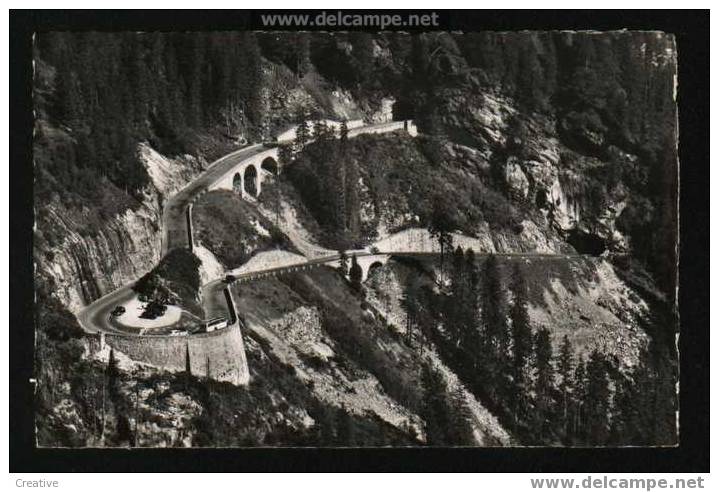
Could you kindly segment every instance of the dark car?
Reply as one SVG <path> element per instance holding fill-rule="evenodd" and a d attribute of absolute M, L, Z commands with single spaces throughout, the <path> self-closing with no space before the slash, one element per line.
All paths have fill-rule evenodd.
<path fill-rule="evenodd" d="M 111 313 L 112 316 L 116 317 L 121 315 L 125 313 L 126 309 L 122 306 L 116 306 Z"/>
<path fill-rule="evenodd" d="M 230 274 L 226 275 L 224 280 L 226 284 L 227 283 L 231 283 L 235 281 L 236 281 L 236 277 L 233 275 Z"/>

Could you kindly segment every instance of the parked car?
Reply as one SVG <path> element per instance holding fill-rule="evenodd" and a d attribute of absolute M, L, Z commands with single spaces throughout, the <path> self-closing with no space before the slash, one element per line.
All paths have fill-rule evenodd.
<path fill-rule="evenodd" d="M 227 283 L 231 283 L 235 281 L 236 281 L 236 277 L 233 275 L 230 274 L 226 275 L 224 280 L 226 284 Z"/>
<path fill-rule="evenodd" d="M 112 316 L 117 317 L 125 313 L 126 309 L 122 306 L 117 306 L 112 310 L 111 314 Z"/>

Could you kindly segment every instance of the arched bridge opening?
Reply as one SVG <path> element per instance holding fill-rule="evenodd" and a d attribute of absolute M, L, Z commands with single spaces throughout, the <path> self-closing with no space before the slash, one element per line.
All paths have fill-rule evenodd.
<path fill-rule="evenodd" d="M 278 163 L 273 157 L 268 157 L 263 160 L 261 164 L 261 168 L 274 176 L 278 175 Z"/>
<path fill-rule="evenodd" d="M 257 196 L 258 186 L 258 174 L 256 168 L 252 165 L 248 165 L 244 172 L 244 189 L 246 193 L 254 197 Z"/>
<path fill-rule="evenodd" d="M 367 276 L 368 278 L 373 275 L 373 272 L 377 269 L 381 268 L 384 264 L 382 262 L 378 260 L 370 264 L 368 268 L 367 269 Z"/>
<path fill-rule="evenodd" d="M 240 173 L 239 172 L 234 175 L 233 180 L 233 191 L 237 193 L 242 193 L 242 177 Z"/>

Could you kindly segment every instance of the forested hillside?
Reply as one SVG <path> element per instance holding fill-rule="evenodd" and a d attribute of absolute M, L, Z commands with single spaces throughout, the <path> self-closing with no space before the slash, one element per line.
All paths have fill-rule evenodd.
<path fill-rule="evenodd" d="M 56 194 L 99 197 L 98 181 L 135 196 L 148 183 L 148 173 L 137 157 L 137 142 L 147 141 L 162 154 L 198 153 L 199 137 L 209 131 L 232 140 L 240 136 L 249 140 L 267 137 L 297 115 L 273 111 L 278 85 L 302 87 L 314 97 L 304 110 L 335 117 L 325 90 L 332 86 L 347 90 L 367 107 L 376 107 L 382 95 L 395 98 L 394 118 L 416 118 L 423 133 L 441 135 L 459 143 L 479 147 L 498 147 L 485 139 L 476 119 L 484 95 L 498 94 L 510 98 L 521 113 L 534 115 L 549 135 L 558 137 L 568 149 L 561 162 L 570 168 L 577 156 L 597 159 L 606 164 L 599 172 L 606 180 L 622 182 L 631 191 L 618 225 L 632 240 L 635 254 L 649 263 L 668 293 L 674 282 L 675 251 L 664 238 L 676 232 L 676 119 L 673 99 L 676 62 L 673 38 L 655 33 L 618 32 L 613 34 L 567 33 L 434 33 L 419 35 L 361 33 L 308 35 L 291 33 L 119 34 L 81 33 L 50 33 L 37 36 L 36 106 L 40 117 L 69 132 L 67 138 L 46 138 L 55 148 L 38 162 L 37 196 Z M 504 167 L 508 156 L 527 157 L 521 142 L 532 129 L 524 127 L 522 118 L 515 118 L 512 138 L 492 154 L 496 165 Z M 38 144 L 45 142 L 43 131 L 54 134 L 54 129 L 39 125 Z"/>
<path fill-rule="evenodd" d="M 584 445 L 675 443 L 676 314 L 675 309 L 677 208 L 676 50 L 672 36 L 650 32 L 582 33 L 282 33 L 278 32 L 134 33 L 38 33 L 35 43 L 35 256 L 38 280 L 39 438 L 48 445 L 163 445 L 511 444 Z M 220 269 L 237 268 L 262 249 L 296 251 L 295 236 L 279 229 L 281 216 L 319 246 L 339 250 L 364 247 L 408 227 L 426 228 L 443 246 L 440 262 L 394 261 L 376 268 L 363 288 L 356 270 L 351 279 L 327 269 L 259 282 L 256 290 L 242 288 L 236 300 L 249 329 L 244 335 L 254 385 L 247 389 L 206 382 L 198 376 L 167 376 L 119 358 L 107 366 L 86 360 L 87 344 L 73 315 L 91 301 L 146 274 L 140 288 L 197 298 L 204 260 L 208 255 Z M 250 143 L 270 142 L 291 124 L 301 124 L 294 144 L 280 147 L 281 175 L 267 179 L 256 202 L 224 190 L 207 194 L 194 205 L 195 237 L 205 258 L 175 251 L 161 261 L 162 215 L 166 200 L 221 156 Z M 448 241 L 454 231 L 484 242 L 487 252 L 583 253 L 597 261 L 556 267 L 478 258 Z M 414 119 L 420 135 L 399 132 L 348 138 L 347 120 Z M 95 415 L 108 380 L 113 394 L 107 407 L 112 434 Z M 139 401 L 142 439 L 129 433 L 130 401 Z M 337 133 L 317 123 L 324 117 L 346 122 Z"/>

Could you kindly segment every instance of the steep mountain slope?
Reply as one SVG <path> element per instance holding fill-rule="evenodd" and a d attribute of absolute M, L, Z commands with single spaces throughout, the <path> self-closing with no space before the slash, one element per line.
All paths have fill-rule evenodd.
<path fill-rule="evenodd" d="M 676 109 L 673 102 L 677 54 L 672 37 L 657 33 L 589 33 L 367 34 L 66 34 L 41 34 L 36 49 L 36 258 L 40 317 L 38 325 L 39 439 L 46 445 L 167 445 L 524 444 L 671 443 L 675 441 L 673 379 L 676 373 L 674 295 L 676 255 Z M 494 251 L 544 251 L 611 255 L 608 259 L 521 264 L 518 269 L 529 285 L 527 304 L 532 349 L 531 364 L 541 363 L 545 327 L 554 376 L 542 378 L 517 372 L 476 369 L 479 341 L 468 351 L 446 320 L 466 322 L 452 307 L 466 274 L 454 278 L 448 261 L 395 261 L 372 272 L 363 292 L 328 270 L 243 287 L 237 300 L 250 331 L 245 335 L 253 384 L 247 389 L 153 372 L 121 358 L 111 403 L 99 402 L 109 353 L 94 362 L 71 314 L 94 299 L 141 276 L 159 263 L 162 203 L 216 158 L 246 143 L 269 138 L 293 121 L 322 116 L 379 120 L 414 118 L 422 135 L 365 135 L 348 141 L 323 139 L 294 149 L 293 160 L 277 183 L 265 185 L 258 204 L 238 203 L 235 195 L 208 194 L 196 210 L 198 236 L 214 272 L 241 266 L 260 250 L 277 247 L 307 253 L 308 246 L 344 249 L 363 247 L 407 226 L 460 231 L 491 244 Z M 587 371 L 570 384 L 559 374 L 564 334 L 571 344 L 572 369 Z M 519 297 L 512 294 L 502 301 L 507 329 L 518 324 L 511 315 Z M 506 289 L 512 282 L 512 262 L 500 266 L 496 281 Z M 471 271 L 486 268 L 485 262 L 461 257 Z M 433 307 L 425 312 L 413 312 L 412 298 Z M 529 395 L 526 402 L 514 401 L 505 388 Z M 478 327 L 489 309 L 476 309 Z M 533 411 L 552 425 L 529 420 Z M 476 298 L 492 289 L 483 283 Z"/>

